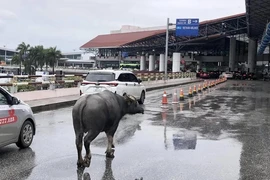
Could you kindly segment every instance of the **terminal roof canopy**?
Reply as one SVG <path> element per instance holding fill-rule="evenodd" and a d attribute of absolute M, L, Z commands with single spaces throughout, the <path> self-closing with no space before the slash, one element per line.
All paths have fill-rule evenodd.
<path fill-rule="evenodd" d="M 164 30 L 141 31 L 137 32 L 122 33 L 112 34 L 100 35 L 81 46 L 81 49 L 92 49 L 113 48 L 122 48 L 145 47 L 150 47 L 148 46 L 155 47 L 153 46 L 160 47 L 164 47 L 165 43 L 166 30 L 164 26 Z M 218 38 L 224 35 L 222 29 L 223 23 L 226 27 L 226 34 L 227 36 L 231 35 L 242 34 L 246 33 L 247 29 L 246 22 L 246 14 L 244 13 L 234 15 L 215 19 L 206 21 L 200 22 L 200 32 L 198 37 L 191 38 L 187 37 L 175 37 L 175 28 L 170 28 L 169 44 L 182 43 L 187 43 L 184 41 L 191 40 L 202 40 L 199 38 L 206 38 L 206 39 L 214 37 Z"/>
<path fill-rule="evenodd" d="M 248 33 L 249 37 L 258 38 L 259 38 L 262 36 L 268 22 L 270 22 L 270 0 L 246 0 L 246 9 L 248 28 Z"/>
<path fill-rule="evenodd" d="M 116 48 L 130 43 L 133 42 L 144 39 L 148 37 L 163 33 L 165 33 L 166 30 L 156 30 L 152 31 L 144 31 L 136 32 L 124 33 L 112 34 L 100 35 L 93 39 L 88 42 L 82 46 L 81 45 L 81 49 L 96 48 Z"/>

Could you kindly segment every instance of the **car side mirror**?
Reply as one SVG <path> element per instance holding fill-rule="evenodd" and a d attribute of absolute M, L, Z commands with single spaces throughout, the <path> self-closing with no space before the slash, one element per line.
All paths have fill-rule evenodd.
<path fill-rule="evenodd" d="M 16 105 L 20 103 L 21 102 L 17 99 L 19 98 L 13 97 L 11 97 L 11 105 Z"/>
<path fill-rule="evenodd" d="M 138 79 L 138 83 L 141 83 L 143 81 L 140 79 Z"/>

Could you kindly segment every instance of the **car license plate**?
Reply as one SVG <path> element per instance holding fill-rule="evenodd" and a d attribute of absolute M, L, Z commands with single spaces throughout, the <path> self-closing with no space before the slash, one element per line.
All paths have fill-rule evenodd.
<path fill-rule="evenodd" d="M 96 92 L 100 92 L 104 90 L 103 89 L 102 87 L 95 87 L 94 91 Z"/>

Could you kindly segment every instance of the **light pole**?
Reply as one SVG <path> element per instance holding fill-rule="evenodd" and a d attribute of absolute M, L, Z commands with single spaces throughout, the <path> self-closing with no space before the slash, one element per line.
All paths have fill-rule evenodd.
<path fill-rule="evenodd" d="M 163 79 L 167 80 L 167 75 L 168 77 L 167 73 L 168 75 L 167 71 L 168 57 L 168 48 L 169 34 L 169 26 L 173 25 L 175 24 L 169 23 L 169 18 L 167 18 L 167 23 L 166 27 L 167 25 L 166 32 L 166 36 L 165 51 L 165 78 Z"/>

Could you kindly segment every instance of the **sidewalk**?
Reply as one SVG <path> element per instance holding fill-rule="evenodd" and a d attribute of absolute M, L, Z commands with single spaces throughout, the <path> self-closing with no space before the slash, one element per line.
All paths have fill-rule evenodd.
<path fill-rule="evenodd" d="M 66 107 L 74 105 L 77 100 L 80 96 L 79 95 L 79 87 L 75 87 L 77 88 L 69 88 L 50 90 L 43 90 L 27 92 L 23 92 L 15 93 L 14 96 L 15 96 L 22 100 L 31 106 L 34 113 L 37 112 L 51 110 L 63 107 Z M 201 81 L 203 80 L 197 79 L 186 78 L 184 79 L 175 79 L 169 80 L 165 82 L 164 80 L 155 81 L 143 82 L 143 83 L 146 87 L 147 92 L 159 89 L 177 86 Z"/>

